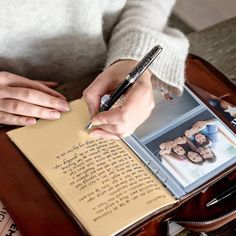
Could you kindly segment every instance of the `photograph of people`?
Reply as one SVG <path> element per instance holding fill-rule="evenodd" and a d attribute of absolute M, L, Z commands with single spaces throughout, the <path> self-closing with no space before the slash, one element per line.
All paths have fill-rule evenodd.
<path fill-rule="evenodd" d="M 234 161 L 236 157 L 236 144 L 234 136 L 223 124 L 207 111 L 204 111 L 192 119 L 188 120 L 180 125 L 176 128 L 171 129 L 165 134 L 159 138 L 161 142 L 157 142 L 157 149 L 156 153 L 158 160 L 161 160 L 161 164 L 184 186 L 187 186 L 199 180 L 205 176 L 210 176 L 223 166 L 226 166 Z"/>
<path fill-rule="evenodd" d="M 211 148 L 218 140 L 217 134 L 218 130 L 216 123 L 214 119 L 209 120 L 196 122 L 192 127 L 184 132 L 185 136 L 179 137 L 172 141 L 165 142 L 160 145 L 160 149 L 159 154 L 162 156 L 169 156 L 174 157 L 179 159 L 183 159 L 187 158 L 191 162 L 195 164 L 202 164 L 204 161 L 213 162 L 216 160 L 216 156 Z"/>
<path fill-rule="evenodd" d="M 209 162 L 214 162 L 216 159 L 216 157 L 214 153 L 211 149 L 210 147 L 199 147 L 198 150 L 200 154 L 203 158 L 205 160 Z"/>
<path fill-rule="evenodd" d="M 186 152 L 183 146 L 181 145 L 186 144 L 186 138 L 184 137 L 178 137 L 173 141 L 169 141 L 165 142 L 160 145 L 160 149 L 161 149 L 159 153 L 163 156 L 170 156 L 176 158 L 180 160 L 184 160 L 186 157 Z"/>
<path fill-rule="evenodd" d="M 214 119 L 210 119 L 212 120 L 200 121 L 196 122 L 191 128 L 185 131 L 185 136 L 189 139 L 198 147 L 209 147 L 213 145 L 214 145 L 214 143 L 218 141 L 217 132 L 218 134 L 218 129 Z"/>
<path fill-rule="evenodd" d="M 171 158 L 169 157 L 180 159 L 178 160 L 183 160 L 187 158 L 189 161 L 195 164 L 202 164 L 204 161 L 203 157 L 201 155 L 197 150 L 196 148 L 191 148 L 191 147 L 188 143 L 188 141 L 186 137 L 184 135 L 183 137 L 179 137 L 177 138 L 173 141 L 169 141 L 161 144 L 159 153 L 162 157 Z"/>

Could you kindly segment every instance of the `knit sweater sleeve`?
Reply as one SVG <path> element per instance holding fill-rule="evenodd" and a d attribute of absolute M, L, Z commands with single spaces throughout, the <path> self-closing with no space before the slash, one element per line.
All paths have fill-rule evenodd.
<path fill-rule="evenodd" d="M 179 95 L 183 92 L 185 60 L 188 50 L 188 41 L 184 35 L 178 30 L 167 27 L 166 24 L 172 8 L 175 2 L 174 0 L 127 0 L 126 4 L 116 25 L 113 30 L 108 47 L 108 52 L 106 66 L 108 66 L 121 59 L 129 59 L 140 60 L 154 45 L 158 44 L 162 46 L 163 50 L 161 53 L 151 66 L 150 69 L 153 74 L 158 80 L 159 88 L 166 91 L 171 94 Z"/>

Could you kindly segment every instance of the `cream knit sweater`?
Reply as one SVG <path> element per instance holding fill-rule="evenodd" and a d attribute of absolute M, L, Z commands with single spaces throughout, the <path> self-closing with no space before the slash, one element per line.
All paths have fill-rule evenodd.
<path fill-rule="evenodd" d="M 175 1 L 171 0 L 52 0 L 0 0 L 0 70 L 7 71 L 33 79 L 42 79 L 64 81 L 70 79 L 84 79 L 120 59 L 132 59 L 139 60 L 156 44 L 160 44 L 164 50 L 151 67 L 151 71 L 159 80 L 160 87 L 176 94 L 181 94 L 184 78 L 184 67 L 188 46 L 188 40 L 177 30 L 166 27 L 167 20 Z"/>

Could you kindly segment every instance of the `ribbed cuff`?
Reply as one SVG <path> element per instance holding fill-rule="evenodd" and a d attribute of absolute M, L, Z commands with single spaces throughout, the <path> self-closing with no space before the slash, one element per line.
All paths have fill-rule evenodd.
<path fill-rule="evenodd" d="M 146 34 L 140 31 L 135 31 L 128 33 L 120 39 L 115 38 L 111 40 L 109 47 L 107 59 L 106 66 L 109 66 L 119 60 L 126 59 L 141 60 L 148 51 L 153 47 L 158 44 L 163 48 L 162 52 L 160 54 L 152 64 L 149 69 L 158 80 L 157 82 L 158 86 L 162 91 L 167 91 L 171 95 L 176 95 L 178 96 L 182 94 L 185 77 L 185 62 L 188 50 L 189 45 L 187 40 L 184 35 L 177 30 L 169 28 L 166 28 L 165 32 L 149 32 L 149 34 Z"/>

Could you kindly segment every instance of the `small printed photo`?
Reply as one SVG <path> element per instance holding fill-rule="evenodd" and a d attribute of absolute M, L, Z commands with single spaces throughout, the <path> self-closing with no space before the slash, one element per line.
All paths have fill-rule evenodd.
<path fill-rule="evenodd" d="M 217 126 L 217 119 L 209 119 L 211 120 L 198 121 L 189 129 L 185 131 L 183 136 L 177 137 L 176 139 L 159 144 L 160 149 L 159 154 L 163 157 L 169 157 L 176 158 L 180 160 L 186 159 L 194 164 L 198 164 L 198 165 L 202 164 L 206 161 L 212 163 L 216 161 L 216 156 L 214 153 L 213 148 L 219 140 L 219 130 Z"/>
<path fill-rule="evenodd" d="M 190 119 L 178 127 L 170 131 L 159 138 L 156 144 L 157 149 L 155 154 L 165 168 L 173 174 L 178 180 L 185 187 L 193 183 L 199 179 L 222 167 L 228 163 L 236 160 L 236 141 L 234 135 L 217 119 L 208 111 L 204 111 L 204 112 Z"/>

